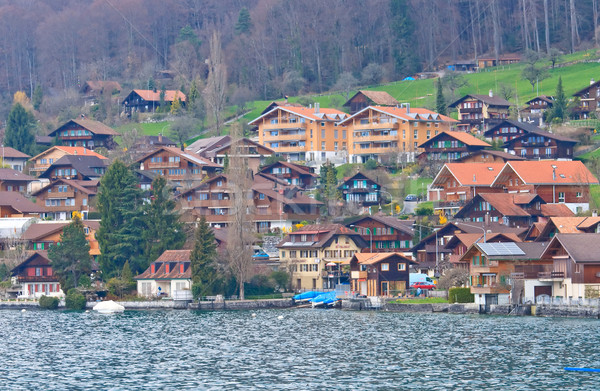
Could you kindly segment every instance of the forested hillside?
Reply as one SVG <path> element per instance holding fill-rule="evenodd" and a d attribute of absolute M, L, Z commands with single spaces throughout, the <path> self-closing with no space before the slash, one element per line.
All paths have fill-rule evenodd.
<path fill-rule="evenodd" d="M 598 0 L 289 0 L 25 0 L 2 0 L 0 4 L 0 86 L 5 102 L 10 102 L 15 91 L 23 90 L 31 97 L 36 87 L 41 87 L 46 95 L 55 95 L 79 88 L 84 80 L 119 80 L 125 88 L 145 87 L 157 71 L 170 70 L 175 86 L 188 86 L 193 79 L 203 83 L 208 74 L 209 40 L 215 30 L 220 34 L 230 96 L 242 96 L 247 99 L 269 99 L 309 92 L 321 92 L 355 82 L 371 84 L 387 80 L 398 80 L 417 71 L 434 69 L 448 61 L 523 52 L 527 49 L 546 52 L 552 47 L 567 52 L 597 45 L 598 29 Z"/>

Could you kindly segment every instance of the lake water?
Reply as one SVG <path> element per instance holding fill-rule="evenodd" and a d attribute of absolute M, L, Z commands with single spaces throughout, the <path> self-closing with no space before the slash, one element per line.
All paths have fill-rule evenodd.
<path fill-rule="evenodd" d="M 600 320 L 521 317 L 472 316 L 437 314 L 417 314 L 304 309 L 300 310 L 267 310 L 250 312 L 130 311 L 117 315 L 101 315 L 93 313 L 50 311 L 0 311 L 0 390 L 78 390 L 228 389 L 291 390 L 384 390 L 509 389 L 513 390 L 584 389 L 600 389 L 600 373 L 564 372 L 563 367 L 600 367 Z"/>

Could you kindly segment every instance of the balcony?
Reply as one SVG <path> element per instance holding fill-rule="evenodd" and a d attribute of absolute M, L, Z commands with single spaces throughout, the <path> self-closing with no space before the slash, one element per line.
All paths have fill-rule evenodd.
<path fill-rule="evenodd" d="M 70 206 L 61 205 L 59 206 L 45 206 L 46 211 L 49 212 L 68 212 L 70 213 L 74 211 L 86 210 L 89 208 L 85 207 L 80 206 L 82 205 L 78 205 Z"/>
<path fill-rule="evenodd" d="M 279 152 L 296 152 L 294 153 L 306 152 L 306 147 L 305 145 L 303 146 L 295 146 L 293 147 L 289 146 L 271 147 L 274 151 Z"/>
<path fill-rule="evenodd" d="M 280 134 L 276 136 L 272 136 L 267 132 L 264 136 L 264 141 L 305 141 L 307 137 L 305 133 L 291 134 Z"/>
<path fill-rule="evenodd" d="M 195 208 L 200 208 L 204 207 L 209 208 L 227 207 L 227 208 L 231 206 L 231 200 L 228 199 L 224 199 L 220 200 L 217 199 L 213 200 L 203 200 L 187 201 L 186 203 L 188 207 Z"/>
<path fill-rule="evenodd" d="M 377 135 L 361 136 L 358 134 L 354 134 L 355 143 L 368 142 L 375 142 L 380 141 L 385 142 L 398 141 L 398 135 Z"/>
<path fill-rule="evenodd" d="M 351 271 L 351 278 L 354 279 L 366 279 L 367 277 L 367 271 Z"/>
<path fill-rule="evenodd" d="M 294 123 L 282 122 L 284 123 L 270 124 L 271 123 L 262 125 L 262 130 L 276 130 L 283 129 L 287 130 L 298 129 L 298 130 L 302 129 L 306 129 L 306 123 L 302 123 L 298 122 Z"/>
<path fill-rule="evenodd" d="M 384 123 L 372 122 L 373 123 L 363 124 L 356 123 L 353 127 L 354 132 L 363 130 L 369 130 L 374 129 L 372 130 L 398 129 L 399 127 L 398 123 L 392 123 L 388 122 Z"/>
<path fill-rule="evenodd" d="M 377 147 L 365 148 L 355 148 L 354 150 L 354 154 L 358 155 L 373 154 L 377 154 L 393 152 L 398 150 L 398 147 L 393 147 L 389 146 L 391 147 L 387 147 L 383 148 L 381 147 L 375 148 Z"/>
<path fill-rule="evenodd" d="M 71 192 L 53 192 L 47 193 L 46 199 L 59 199 L 74 198 L 75 196 L 74 191 L 69 191 Z"/>
<path fill-rule="evenodd" d="M 565 276 L 565 272 L 559 272 L 553 271 L 551 272 L 539 272 L 537 276 L 540 281 L 560 281 L 564 280 Z"/>
<path fill-rule="evenodd" d="M 499 265 L 497 261 L 491 261 L 484 265 L 470 265 L 470 271 L 472 275 L 482 274 L 487 273 L 496 273 L 499 271 L 497 270 Z"/>
<path fill-rule="evenodd" d="M 54 276 L 19 276 L 18 275 L 17 280 L 19 283 L 26 282 L 58 282 L 58 278 Z"/>
<path fill-rule="evenodd" d="M 465 205 L 467 201 L 465 200 L 457 200 L 455 201 L 434 201 L 434 209 L 442 209 L 455 208 L 459 208 Z"/>
<path fill-rule="evenodd" d="M 506 285 L 502 285 L 495 283 L 491 284 L 471 286 L 471 294 L 493 294 L 510 293 L 510 286 Z"/>
<path fill-rule="evenodd" d="M 151 162 L 147 164 L 148 168 L 148 169 L 157 168 L 179 168 L 180 166 L 180 162 L 155 162 L 153 163 Z"/>

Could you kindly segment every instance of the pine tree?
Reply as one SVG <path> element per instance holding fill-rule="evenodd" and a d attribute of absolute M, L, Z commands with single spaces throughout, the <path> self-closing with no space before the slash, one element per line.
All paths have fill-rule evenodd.
<path fill-rule="evenodd" d="M 148 89 L 152 91 L 156 92 L 156 84 L 153 78 L 151 76 L 148 81 Z"/>
<path fill-rule="evenodd" d="M 551 116 L 554 118 L 560 118 L 561 122 L 564 121 L 568 103 L 567 99 L 565 95 L 562 83 L 562 79 L 559 75 L 558 85 L 557 83 L 553 106 L 551 112 Z"/>
<path fill-rule="evenodd" d="M 446 115 L 447 113 L 447 109 L 443 93 L 442 83 L 441 78 L 438 78 L 437 87 L 436 106 L 436 110 L 439 114 Z"/>
<path fill-rule="evenodd" d="M 91 260 L 89 252 L 90 248 L 89 243 L 87 242 L 83 224 L 80 218 L 76 216 L 71 223 L 63 228 L 63 232 L 57 245 L 50 247 L 48 253 L 53 269 L 53 273 L 59 277 L 63 291 L 66 291 L 71 288 L 77 287 L 81 276 L 91 273 Z"/>
<path fill-rule="evenodd" d="M 43 91 L 41 86 L 37 85 L 34 90 L 32 98 L 32 102 L 34 109 L 39 111 L 41 105 L 43 101 Z"/>
<path fill-rule="evenodd" d="M 196 83 L 196 82 L 195 78 L 192 82 L 188 96 L 187 95 L 188 104 L 193 105 L 196 101 L 198 98 L 200 93 L 199 92 Z"/>
<path fill-rule="evenodd" d="M 166 180 L 163 176 L 159 176 L 152 182 L 152 193 L 151 202 L 143 205 L 143 213 L 144 229 L 142 233 L 142 237 L 144 244 L 143 259 L 145 261 L 141 268 L 144 269 L 152 262 L 158 258 L 165 250 L 173 250 L 180 249 L 183 245 L 185 241 L 185 234 L 182 225 L 179 220 L 179 214 L 175 211 L 176 203 L 171 196 Z"/>
<path fill-rule="evenodd" d="M 163 111 L 164 111 L 165 106 L 166 102 L 165 103 L 166 92 L 166 88 L 164 84 L 161 87 L 161 89 L 159 95 L 159 106 L 162 112 Z"/>
<path fill-rule="evenodd" d="M 193 249 L 190 257 L 193 284 L 192 289 L 195 297 L 211 295 L 216 292 L 219 284 L 219 274 L 217 269 L 215 260 L 216 256 L 216 247 L 214 235 L 210 227 L 203 217 L 195 231 L 195 240 Z"/>
<path fill-rule="evenodd" d="M 97 234 L 98 241 L 100 245 L 101 253 L 99 261 L 105 280 L 118 274 L 128 259 L 134 272 L 140 272 L 145 264 L 141 258 L 143 246 L 142 241 L 142 232 L 144 225 L 141 210 L 143 199 L 142 193 L 137 185 L 137 181 L 132 171 L 123 163 L 117 160 L 110 166 L 100 182 L 99 193 L 97 197 L 97 206 L 101 216 L 100 228 Z"/>
<path fill-rule="evenodd" d="M 23 107 L 20 103 L 13 104 L 13 106 L 8 116 L 4 139 L 5 145 L 30 155 L 35 155 L 35 139 L 34 134 L 35 120 L 34 116 Z"/>
<path fill-rule="evenodd" d="M 249 11 L 245 6 L 240 11 L 238 16 L 238 20 L 235 26 L 235 32 L 239 35 L 244 34 L 248 34 L 253 26 L 253 25 Z"/>

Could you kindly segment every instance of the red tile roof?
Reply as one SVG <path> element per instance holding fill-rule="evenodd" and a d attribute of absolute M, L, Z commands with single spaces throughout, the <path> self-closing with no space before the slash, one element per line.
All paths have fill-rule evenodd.
<path fill-rule="evenodd" d="M 513 171 L 523 180 L 525 184 L 533 184 L 537 185 L 546 184 L 598 184 L 598 180 L 587 168 L 581 161 L 565 161 L 543 160 L 541 161 L 513 161 L 507 162 L 501 173 L 494 182 L 494 185 L 505 180 L 504 174 Z"/>
<path fill-rule="evenodd" d="M 145 100 L 148 101 L 156 101 L 156 102 L 160 101 L 160 91 L 134 89 L 133 91 Z M 166 90 L 165 92 L 164 101 L 171 102 L 178 98 L 183 102 L 187 101 L 186 100 L 186 96 L 183 92 L 176 90 Z"/>
<path fill-rule="evenodd" d="M 458 181 L 461 186 L 484 186 L 488 187 L 493 183 L 497 176 L 505 165 L 504 163 L 446 163 L 434 180 L 433 185 L 437 182 L 443 183 L 443 177 L 448 174 L 454 177 Z"/>

